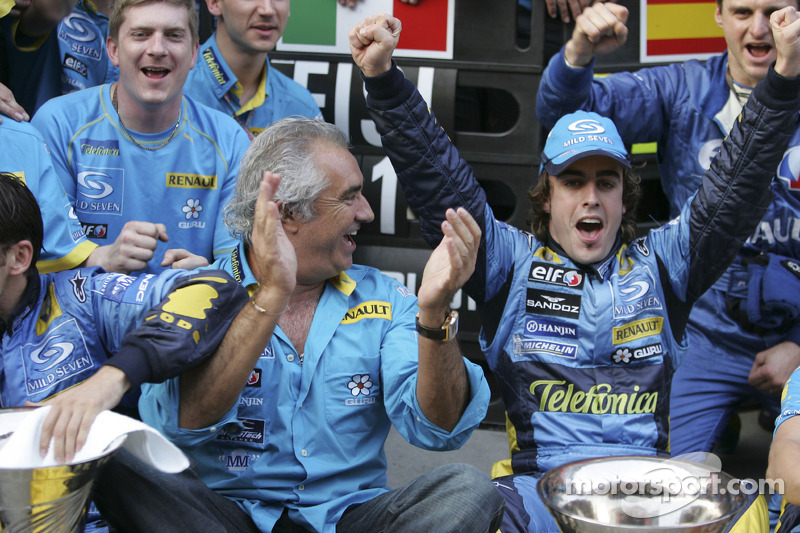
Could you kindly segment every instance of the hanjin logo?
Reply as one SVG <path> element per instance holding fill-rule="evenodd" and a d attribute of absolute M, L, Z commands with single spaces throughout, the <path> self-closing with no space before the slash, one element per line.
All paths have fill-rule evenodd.
<path fill-rule="evenodd" d="M 579 271 L 572 269 L 567 269 L 556 267 L 546 263 L 532 263 L 529 281 L 533 281 L 574 288 L 581 289 L 583 285 L 584 276 Z"/>
<path fill-rule="evenodd" d="M 564 338 L 568 338 L 573 339 L 577 338 L 577 326 L 558 322 L 535 318 L 527 318 L 525 322 L 525 330 L 527 334 L 538 336 Z"/>

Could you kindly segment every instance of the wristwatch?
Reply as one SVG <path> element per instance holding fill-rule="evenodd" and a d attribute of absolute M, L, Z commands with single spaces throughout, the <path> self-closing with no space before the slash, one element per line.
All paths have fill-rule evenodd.
<path fill-rule="evenodd" d="M 455 310 L 450 310 L 442 326 L 438 328 L 430 328 L 421 324 L 419 320 L 419 312 L 416 317 L 416 331 L 422 336 L 434 340 L 442 341 L 446 342 L 452 340 L 457 335 L 458 329 L 458 312 Z"/>

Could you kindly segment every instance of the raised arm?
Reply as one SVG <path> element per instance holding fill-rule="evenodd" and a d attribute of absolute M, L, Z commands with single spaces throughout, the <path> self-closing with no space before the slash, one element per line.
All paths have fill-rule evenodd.
<path fill-rule="evenodd" d="M 278 207 L 272 200 L 281 178 L 266 171 L 256 204 L 252 241 L 252 255 L 256 261 L 251 266 L 259 280 L 259 287 L 251 297 L 251 304 L 244 307 L 234 321 L 215 355 L 197 367 L 183 374 L 180 379 L 179 426 L 188 429 L 196 429 L 206 427 L 216 422 L 233 406 L 246 383 L 249 375 L 269 342 L 279 318 L 285 309 L 296 284 L 297 261 L 293 246 L 284 232 Z"/>
<path fill-rule="evenodd" d="M 709 288 L 733 259 L 743 243 L 752 233 L 765 212 L 772 198 L 770 185 L 774 171 L 783 156 L 796 126 L 797 116 L 800 111 L 800 19 L 795 7 L 788 7 L 772 14 L 770 20 L 778 54 L 777 61 L 764 80 L 757 85 L 709 170 L 704 174 L 702 187 L 690 204 L 690 253 L 692 261 L 687 301 L 694 301 Z"/>
<path fill-rule="evenodd" d="M 440 328 L 449 312 L 449 304 L 455 294 L 469 278 L 474 270 L 481 233 L 479 226 L 464 208 L 446 210 L 447 221 L 442 222 L 443 239 L 434 251 L 425 266 L 422 282 L 418 294 L 419 311 L 418 320 L 421 325 L 430 328 Z M 418 334 L 419 364 L 417 386 L 417 399 L 426 417 L 440 427 L 449 431 L 455 427 L 469 402 L 470 395 L 469 384 L 463 359 L 456 339 L 434 340 Z"/>

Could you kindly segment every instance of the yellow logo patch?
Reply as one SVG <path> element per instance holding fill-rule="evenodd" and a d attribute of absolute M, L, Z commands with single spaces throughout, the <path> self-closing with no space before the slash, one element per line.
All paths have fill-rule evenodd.
<path fill-rule="evenodd" d="M 392 320 L 392 312 L 390 302 L 374 301 L 369 301 L 363 303 L 358 306 L 348 310 L 341 322 L 343 324 L 352 324 L 366 318 L 376 318 Z"/>
<path fill-rule="evenodd" d="M 44 299 L 36 325 L 36 332 L 37 336 L 44 334 L 48 329 L 51 323 L 63 314 L 55 295 L 53 283 L 47 288 L 47 294 Z"/>
<path fill-rule="evenodd" d="M 167 173 L 166 178 L 166 186 L 172 188 L 199 189 L 206 189 L 213 190 L 217 188 L 217 175 L 211 175 L 184 174 L 178 173 Z"/>
<path fill-rule="evenodd" d="M 612 328 L 612 343 L 616 345 L 625 343 L 629 341 L 661 333 L 663 325 L 663 317 L 651 317 L 626 324 L 626 325 Z"/>

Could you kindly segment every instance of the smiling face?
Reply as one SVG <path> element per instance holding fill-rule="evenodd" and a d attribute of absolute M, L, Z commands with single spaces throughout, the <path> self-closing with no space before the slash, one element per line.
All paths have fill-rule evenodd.
<path fill-rule="evenodd" d="M 788 6 L 798 7 L 797 0 L 722 0 L 721 5 L 718 1 L 715 16 L 716 23 L 723 29 L 728 52 L 728 62 L 732 78 L 740 84 L 752 87 L 765 78 L 770 64 L 775 60 L 777 54 L 769 22 L 769 18 L 772 13 Z"/>
<path fill-rule="evenodd" d="M 257 55 L 267 53 L 273 50 L 284 31 L 290 14 L 290 0 L 208 0 L 209 13 L 218 16 L 217 35 L 217 42 L 224 55 L 235 53 L 251 55 Z"/>
<path fill-rule="evenodd" d="M 182 87 L 197 58 L 198 43 L 193 39 L 189 26 L 189 15 L 185 7 L 163 2 L 152 2 L 127 8 L 116 39 L 109 37 L 107 41 L 107 50 L 112 63 L 120 68 L 119 98 L 148 111 L 163 109 L 165 105 L 174 107 L 176 116 L 182 95 Z"/>
<path fill-rule="evenodd" d="M 296 250 L 298 261 L 298 282 L 309 285 L 321 282 L 334 276 L 352 266 L 352 256 L 356 246 L 354 238 L 362 223 L 369 223 L 375 218 L 366 198 L 362 195 L 363 177 L 355 158 L 344 148 L 323 143 L 316 151 L 315 160 L 321 171 L 327 178 L 329 186 L 324 189 L 315 203 L 316 215 L 310 221 L 297 223 L 296 232 L 290 236 Z"/>
<path fill-rule="evenodd" d="M 575 162 L 557 176 L 548 175 L 551 187 L 550 199 L 544 204 L 545 211 L 550 214 L 549 232 L 552 237 L 574 261 L 584 264 L 590 264 L 600 260 L 607 256 L 615 241 L 625 209 L 623 202 L 623 166 L 613 159 L 602 156 L 588 156 Z"/>

